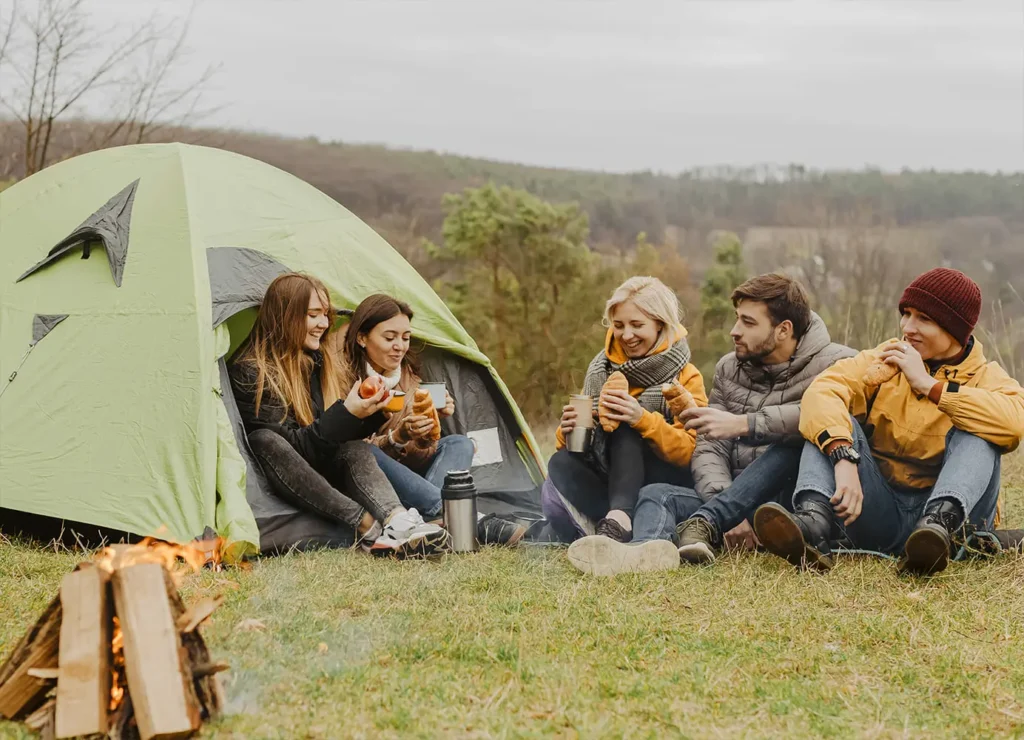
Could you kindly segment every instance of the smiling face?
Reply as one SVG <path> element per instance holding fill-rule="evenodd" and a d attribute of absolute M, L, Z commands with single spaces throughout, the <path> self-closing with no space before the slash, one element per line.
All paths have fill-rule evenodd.
<path fill-rule="evenodd" d="M 629 358 L 637 358 L 647 356 L 655 347 L 663 327 L 662 323 L 651 318 L 644 313 L 631 301 L 626 301 L 616 307 L 614 313 L 611 318 L 611 322 L 614 338 Z"/>
<path fill-rule="evenodd" d="M 320 293 L 316 290 L 311 290 L 308 304 L 303 342 L 304 349 L 314 352 L 320 349 L 321 339 L 330 326 L 328 314 L 330 304 L 327 296 Z"/>
<path fill-rule="evenodd" d="M 411 320 L 404 314 L 400 313 L 395 316 L 378 324 L 367 333 L 359 335 L 359 344 L 364 347 L 368 360 L 375 370 L 384 374 L 392 373 L 399 368 L 409 350 L 411 338 Z"/>
<path fill-rule="evenodd" d="M 950 359 L 955 357 L 963 351 L 963 347 L 947 332 L 930 317 L 914 308 L 905 308 L 900 321 L 901 330 L 907 342 L 913 346 L 925 361 Z"/>

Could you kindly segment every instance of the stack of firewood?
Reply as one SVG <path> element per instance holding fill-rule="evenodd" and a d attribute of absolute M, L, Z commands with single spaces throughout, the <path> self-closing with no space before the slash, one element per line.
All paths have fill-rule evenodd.
<path fill-rule="evenodd" d="M 177 590 L 175 562 L 180 558 L 202 564 L 202 556 L 195 551 L 150 540 L 139 545 L 106 547 L 93 562 L 83 563 L 64 577 L 58 594 L 0 667 L 0 717 L 23 721 L 47 739 L 100 735 L 116 738 L 184 738 L 196 733 L 202 722 L 217 715 L 224 701 L 218 674 L 228 666 L 213 662 L 198 628 L 220 604 L 220 599 L 205 599 L 186 609 Z"/>

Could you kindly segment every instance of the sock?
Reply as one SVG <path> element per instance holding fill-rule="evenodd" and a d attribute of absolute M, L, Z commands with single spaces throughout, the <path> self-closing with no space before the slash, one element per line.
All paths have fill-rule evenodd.
<path fill-rule="evenodd" d="M 365 511 L 357 528 L 357 534 L 361 537 L 367 534 L 373 526 L 375 522 L 375 520 L 372 515 Z"/>
<path fill-rule="evenodd" d="M 632 523 L 628 514 L 620 510 L 613 510 L 608 512 L 606 518 L 613 520 L 622 526 L 626 531 L 631 532 L 632 530 Z"/>

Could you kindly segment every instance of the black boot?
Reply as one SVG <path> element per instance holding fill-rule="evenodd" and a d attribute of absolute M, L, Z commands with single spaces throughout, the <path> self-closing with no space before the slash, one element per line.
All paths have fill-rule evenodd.
<path fill-rule="evenodd" d="M 954 534 L 962 527 L 964 520 L 964 513 L 959 503 L 951 499 L 938 499 L 927 504 L 924 513 L 906 542 L 903 555 L 898 566 L 900 572 L 918 575 L 929 575 L 945 569 L 950 558 Z"/>
<path fill-rule="evenodd" d="M 831 506 L 827 501 L 807 496 L 797 504 L 795 513 L 790 513 L 781 505 L 774 503 L 765 504 L 758 508 L 754 516 L 753 525 L 758 538 L 767 550 L 798 567 L 827 572 L 832 566 L 830 543 L 834 514 Z"/>

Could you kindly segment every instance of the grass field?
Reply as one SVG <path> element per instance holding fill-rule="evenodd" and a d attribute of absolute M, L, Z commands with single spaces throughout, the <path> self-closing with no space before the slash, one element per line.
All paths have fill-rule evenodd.
<path fill-rule="evenodd" d="M 826 576 L 799 573 L 766 555 L 733 556 L 713 568 L 683 568 L 669 573 L 598 580 L 575 573 L 560 550 L 524 548 L 428 562 L 379 562 L 350 551 L 299 554 L 257 562 L 251 571 L 205 572 L 185 579 L 186 598 L 225 592 L 227 600 L 204 631 L 216 657 L 233 665 L 226 679 L 228 714 L 202 731 L 205 738 L 462 737 L 733 737 L 812 736 L 835 737 L 1000 737 L 1024 734 L 1024 558 L 959 564 L 929 581 L 896 577 L 889 562 L 848 559 Z M 5 654 L 56 591 L 60 579 L 83 555 L 0 541 L 0 653 Z M 1024 524 L 1024 481 L 1019 458 L 1013 458 L 1006 475 L 1009 525 Z M 0 737 L 30 737 L 20 726 L 0 723 Z"/>

